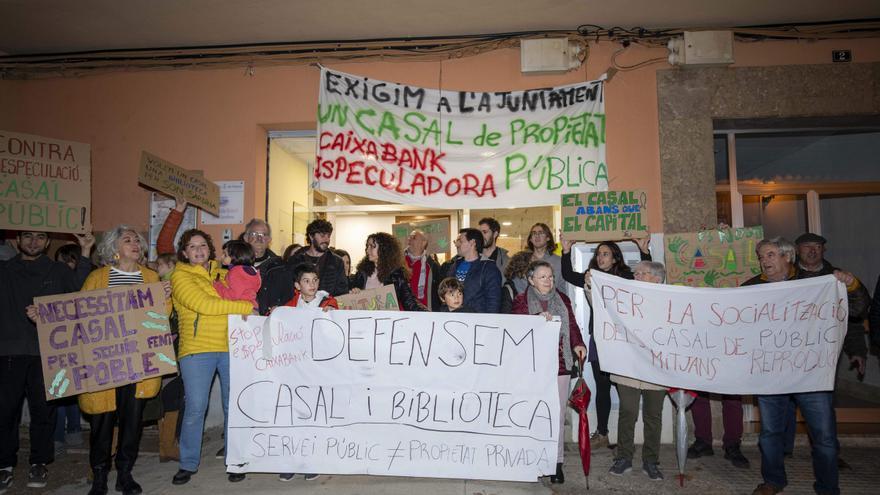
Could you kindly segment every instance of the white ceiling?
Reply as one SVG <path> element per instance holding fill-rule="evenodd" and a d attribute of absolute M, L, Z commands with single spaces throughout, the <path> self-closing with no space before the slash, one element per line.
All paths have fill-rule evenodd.
<path fill-rule="evenodd" d="M 11 55 L 52 53 L 115 49 L 207 46 L 280 42 L 418 37 L 551 30 L 574 30 L 579 24 L 591 24 L 607 27 L 725 27 L 880 18 L 880 1 L 876 0 L 545 0 L 158 0 L 0 0 L 0 51 Z"/>

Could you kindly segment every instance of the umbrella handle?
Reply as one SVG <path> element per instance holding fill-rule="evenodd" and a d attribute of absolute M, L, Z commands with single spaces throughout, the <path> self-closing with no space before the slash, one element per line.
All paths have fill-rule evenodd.
<path fill-rule="evenodd" d="M 578 357 L 577 360 L 578 358 L 577 378 L 583 378 L 584 364 L 586 359 Z"/>

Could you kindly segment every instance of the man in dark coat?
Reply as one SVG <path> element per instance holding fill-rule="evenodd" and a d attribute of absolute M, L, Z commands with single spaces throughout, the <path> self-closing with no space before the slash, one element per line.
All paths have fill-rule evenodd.
<path fill-rule="evenodd" d="M 483 236 L 479 230 L 472 228 L 460 229 L 459 237 L 455 240 L 458 255 L 443 265 L 441 272 L 447 277 L 455 277 L 464 284 L 464 298 L 463 305 L 467 306 L 480 313 L 499 313 L 501 298 L 501 274 L 497 267 L 495 262 L 481 255 L 483 247 Z"/>

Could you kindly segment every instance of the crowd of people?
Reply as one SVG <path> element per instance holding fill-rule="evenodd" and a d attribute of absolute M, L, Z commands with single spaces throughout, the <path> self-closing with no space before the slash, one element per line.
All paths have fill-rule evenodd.
<path fill-rule="evenodd" d="M 651 481 L 665 479 L 659 465 L 661 414 L 666 388 L 661 385 L 603 372 L 593 338 L 585 344 L 582 334 L 593 334 L 592 318 L 581 332 L 565 284 L 584 290 L 589 303 L 592 270 L 649 283 L 666 283 L 664 264 L 652 260 L 648 238 L 635 240 L 642 259 L 631 268 L 617 242 L 599 242 L 584 273 L 574 271 L 571 258 L 572 241 L 560 239 L 562 256 L 555 254 L 557 242 L 549 226 L 539 222 L 530 229 L 525 250 L 512 254 L 497 244 L 502 226 L 493 218 L 481 218 L 477 228 L 462 228 L 453 242 L 457 253 L 441 265 L 427 249 L 428 236 L 417 228 L 408 234 L 403 247 L 393 235 L 380 231 L 366 237 L 364 257 L 354 264 L 349 253 L 329 247 L 334 225 L 320 218 L 306 226 L 306 246 L 290 245 L 280 257 L 271 250 L 272 230 L 265 220 L 251 219 L 237 240 L 226 242 L 218 255 L 212 236 L 198 229 L 187 230 L 174 242 L 187 204 L 179 199 L 169 214 L 157 239 L 158 258 L 148 265 L 146 240 L 134 228 L 122 224 L 105 233 L 92 257 L 95 240 L 91 234 L 76 235 L 77 242 L 58 248 L 54 262 L 46 254 L 51 240 L 46 232 L 17 232 L 16 251 L 0 262 L 0 306 L 3 316 L 0 343 L 0 493 L 11 486 L 18 458 L 20 414 L 26 397 L 30 415 L 30 447 L 27 487 L 45 487 L 58 444 L 78 441 L 81 411 L 89 421 L 89 461 L 92 479 L 90 495 L 106 495 L 112 467 L 116 470 L 115 489 L 127 495 L 143 492 L 131 473 L 138 455 L 146 408 L 151 400 L 161 400 L 164 412 L 159 422 L 160 460 L 180 462 L 171 483 L 182 486 L 198 473 L 202 450 L 204 424 L 212 382 L 218 374 L 225 423 L 228 411 L 230 370 L 227 335 L 227 315 L 267 315 L 280 306 L 336 309 L 339 295 L 392 285 L 401 311 L 435 311 L 537 315 L 560 319 L 558 383 L 562 432 L 571 377 L 588 362 L 594 376 L 597 426 L 590 440 L 594 448 L 608 446 L 612 386 L 620 398 L 616 455 L 609 474 L 623 476 L 633 469 L 635 423 L 641 410 L 644 426 L 642 470 Z M 80 394 L 77 401 L 46 401 L 36 328 L 34 297 L 161 281 L 175 338 L 179 377 L 152 378 L 104 391 Z M 838 474 L 839 450 L 831 391 L 757 397 L 761 415 L 761 482 L 754 494 L 780 493 L 787 484 L 784 460 L 793 448 L 796 409 L 800 408 L 811 437 L 816 493 L 839 493 Z M 880 304 L 876 290 L 873 305 L 865 286 L 850 273 L 836 268 L 824 258 L 826 239 L 807 232 L 793 243 L 781 238 L 763 240 L 756 246 L 761 272 L 744 286 L 833 274 L 848 287 L 850 322 L 844 350 L 860 373 L 864 373 L 866 350 L 863 321 L 869 317 L 873 336 L 880 334 Z M 739 468 L 751 465 L 740 449 L 743 429 L 742 398 L 723 396 L 724 457 Z M 691 410 L 697 431 L 687 457 L 714 455 L 708 395 L 700 392 Z M 560 435 L 552 483 L 565 483 L 563 435 Z M 246 474 L 228 473 L 229 482 L 242 481 Z M 296 473 L 280 473 L 279 481 L 291 481 Z M 216 456 L 225 457 L 225 446 Z"/>

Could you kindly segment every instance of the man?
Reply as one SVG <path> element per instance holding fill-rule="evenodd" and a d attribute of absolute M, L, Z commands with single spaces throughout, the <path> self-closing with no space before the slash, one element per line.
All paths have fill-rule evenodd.
<path fill-rule="evenodd" d="M 497 267 L 502 274 L 502 286 L 505 281 L 503 274 L 509 261 L 509 252 L 505 249 L 497 246 L 497 240 L 500 235 L 501 225 L 497 220 L 491 217 L 485 217 L 479 221 L 478 225 L 484 241 L 483 244 L 482 255 L 487 258 L 495 262 Z"/>
<path fill-rule="evenodd" d="M 483 249 L 483 236 L 479 230 L 472 228 L 461 229 L 455 241 L 458 256 L 449 261 L 441 268 L 441 272 L 448 277 L 454 277 L 464 284 L 464 297 L 463 306 L 469 307 L 476 312 L 483 313 L 496 313 L 500 312 L 501 286 L 501 274 L 495 263 L 487 258 L 480 256 Z"/>
<path fill-rule="evenodd" d="M 660 442 L 662 427 L 662 410 L 667 388 L 631 378 L 611 374 L 610 380 L 616 384 L 620 402 L 618 425 L 618 440 L 616 457 L 608 473 L 619 476 L 624 475 L 632 469 L 632 460 L 634 452 L 634 428 L 639 415 L 639 404 L 641 398 L 644 442 L 642 450 L 643 471 L 651 481 L 661 481 L 665 478 L 659 467 Z M 634 276 L 636 280 L 652 283 L 664 283 L 666 276 L 665 267 L 661 263 L 650 261 L 642 261 L 634 267 Z"/>
<path fill-rule="evenodd" d="M 438 311 L 441 305 L 438 295 L 438 287 L 441 277 L 440 266 L 434 258 L 426 252 L 428 241 L 427 237 L 421 230 L 417 229 L 411 232 L 407 238 L 407 247 L 405 251 L 405 260 L 411 272 L 410 284 L 413 292 L 419 302 L 433 311 Z"/>
<path fill-rule="evenodd" d="M 271 241 L 271 228 L 268 223 L 261 219 L 253 218 L 247 224 L 244 232 L 241 236 L 241 240 L 249 244 L 254 251 L 255 258 L 254 262 L 254 266 L 259 270 L 262 283 L 257 295 L 257 301 L 259 306 L 260 314 L 265 314 L 268 310 L 268 274 L 271 269 L 282 265 L 282 260 L 269 248 Z"/>
<path fill-rule="evenodd" d="M 319 279 L 319 288 L 334 297 L 349 293 L 348 279 L 345 273 L 343 260 L 329 249 L 329 244 L 333 228 L 331 223 L 322 219 L 316 219 L 307 225 L 306 233 L 309 244 L 290 257 L 287 262 L 270 270 L 264 283 L 268 286 L 265 307 L 261 303 L 261 314 L 267 314 L 271 308 L 282 305 L 293 298 L 294 292 L 293 271 L 296 266 L 305 262 L 311 263 L 317 267 Z"/>
<path fill-rule="evenodd" d="M 760 447 L 762 461 L 761 470 L 763 481 L 754 491 L 752 495 L 770 495 L 782 492 L 787 483 L 784 462 L 785 433 L 789 403 L 793 400 L 800 409 L 807 425 L 812 444 L 813 466 L 815 479 L 814 490 L 818 493 L 839 494 L 837 455 L 839 451 L 836 428 L 836 420 L 832 402 L 833 391 L 757 396 L 761 419 Z M 745 282 L 744 286 L 812 277 L 801 273 L 795 263 L 795 246 L 783 237 L 759 241 L 756 250 L 762 273 Z M 847 286 L 851 313 L 865 313 L 867 305 L 853 307 L 853 303 L 859 304 L 857 293 L 861 283 L 850 273 L 833 269 L 833 275 Z"/>
<path fill-rule="evenodd" d="M 56 410 L 54 405 L 46 401 L 37 331 L 35 325 L 27 316 L 26 308 L 32 304 L 35 297 L 53 295 L 79 291 L 91 268 L 89 260 L 81 255 L 74 270 L 64 263 L 53 261 L 45 255 L 50 242 L 47 232 L 23 231 L 17 235 L 19 254 L 7 261 L 0 261 L 0 351 L 0 493 L 12 485 L 19 445 L 19 425 L 23 401 L 27 398 L 30 420 L 30 438 L 29 469 L 27 487 L 46 487 L 48 476 L 46 465 L 54 460 L 53 434 L 56 422 Z M 94 244 L 94 239 L 91 234 L 77 236 L 83 255 L 88 257 Z"/>

